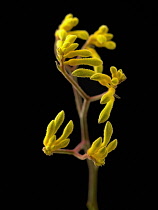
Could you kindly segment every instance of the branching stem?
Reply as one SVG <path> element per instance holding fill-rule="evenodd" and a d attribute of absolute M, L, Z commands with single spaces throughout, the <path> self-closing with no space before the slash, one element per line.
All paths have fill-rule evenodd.
<path fill-rule="evenodd" d="M 68 81 L 72 86 L 74 94 L 76 105 L 77 110 L 80 121 L 81 135 L 81 141 L 73 150 L 61 149 L 60 149 L 54 152 L 56 153 L 72 155 L 76 157 L 81 160 L 83 160 L 87 159 L 87 161 L 89 172 L 89 178 L 88 193 L 87 208 L 90 210 L 98 210 L 97 197 L 97 183 L 98 167 L 96 167 L 92 161 L 88 159 L 87 150 L 90 146 L 90 142 L 89 135 L 87 118 L 89 107 L 91 102 L 96 101 L 100 99 L 104 93 L 94 96 L 91 97 L 85 93 L 85 91 L 79 86 L 78 81 L 76 77 L 71 76 L 71 73 L 72 69 L 70 70 L 66 70 L 64 64 L 64 60 L 62 60 L 60 64 L 61 70 L 61 72 L 63 75 Z M 79 152 L 83 149 L 85 153 L 86 154 L 82 155 Z M 87 43 L 85 43 L 85 44 L 82 48 L 82 49 L 86 47 Z M 73 70 L 74 70 L 78 67 L 74 65 Z"/>

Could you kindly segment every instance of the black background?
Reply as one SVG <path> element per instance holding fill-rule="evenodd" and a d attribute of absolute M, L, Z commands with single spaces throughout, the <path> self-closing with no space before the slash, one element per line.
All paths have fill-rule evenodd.
<path fill-rule="evenodd" d="M 118 148 L 108 156 L 105 166 L 101 167 L 99 171 L 98 192 L 98 199 L 100 210 L 111 210 L 115 209 L 128 210 L 142 209 L 154 205 L 155 175 L 157 165 L 154 151 L 156 147 L 156 140 L 154 132 L 157 126 L 156 93 L 157 74 L 156 63 L 156 44 L 157 12 L 156 5 L 151 2 L 105 1 L 83 1 L 60 1 L 52 3 L 51 1 L 32 2 L 26 1 L 14 1 L 14 3 L 7 2 L 1 6 L 1 75 L 1 157 L 1 182 L 2 200 L 5 204 L 3 209 L 14 208 L 18 209 L 31 208 L 38 208 L 59 210 L 68 209 L 86 209 L 88 172 L 86 162 L 66 155 L 55 155 L 48 157 L 42 153 L 42 143 L 47 125 L 60 110 L 64 109 L 66 114 L 66 121 L 73 119 L 75 126 L 71 139 L 70 148 L 73 148 L 80 139 L 79 123 L 71 87 L 58 71 L 55 66 L 55 59 L 53 50 L 54 32 L 66 14 L 73 13 L 80 21 L 76 29 L 86 29 L 90 34 L 97 30 L 100 25 L 106 24 L 114 35 L 114 40 L 117 44 L 116 50 L 99 49 L 105 66 L 104 72 L 109 72 L 109 67 L 113 65 L 123 69 L 128 79 L 118 87 L 117 94 L 121 96 L 121 100 L 116 100 L 110 119 L 114 128 L 113 138 L 118 138 Z M 103 125 L 97 125 L 98 115 L 102 107 L 98 102 L 93 102 L 90 108 L 88 118 L 91 141 L 102 135 Z M 99 93 L 104 89 L 94 82 L 82 79 L 81 84 L 91 95 Z"/>

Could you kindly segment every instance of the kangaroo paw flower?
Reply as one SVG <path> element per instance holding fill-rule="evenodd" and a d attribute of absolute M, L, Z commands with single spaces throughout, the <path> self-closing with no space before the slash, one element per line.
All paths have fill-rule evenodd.
<path fill-rule="evenodd" d="M 65 147 L 69 144 L 70 140 L 68 137 L 72 132 L 74 127 L 73 122 L 74 121 L 70 120 L 64 129 L 62 135 L 58 138 L 56 138 L 56 133 L 62 124 L 65 118 L 65 114 L 63 110 L 62 111 L 58 113 L 54 120 L 53 120 L 48 124 L 45 137 L 43 141 L 44 146 L 43 150 L 46 155 L 52 155 L 54 151 Z"/>
<path fill-rule="evenodd" d="M 108 121 L 107 122 L 104 129 L 104 136 L 102 140 L 102 137 L 97 138 L 92 144 L 90 148 L 87 151 L 88 159 L 92 160 L 96 166 L 101 166 L 105 164 L 105 159 L 109 153 L 117 147 L 117 139 L 114 140 L 109 143 L 110 140 L 113 132 L 112 124 Z"/>

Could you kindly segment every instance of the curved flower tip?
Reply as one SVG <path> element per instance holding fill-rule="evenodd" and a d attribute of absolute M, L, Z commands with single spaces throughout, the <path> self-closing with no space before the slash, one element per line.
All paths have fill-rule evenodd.
<path fill-rule="evenodd" d="M 74 18 L 72 14 L 67 14 L 69 15 L 66 15 L 64 19 L 61 24 L 60 23 L 59 29 L 63 29 L 67 31 L 71 30 L 72 28 L 78 24 L 79 20 L 79 19 L 75 17 Z"/>
<path fill-rule="evenodd" d="M 113 129 L 111 123 L 108 121 L 105 126 L 104 131 L 104 138 L 100 137 L 93 142 L 91 146 L 87 151 L 88 159 L 92 160 L 96 166 L 101 166 L 105 164 L 105 159 L 109 153 L 117 147 L 117 143 L 118 145 L 117 139 L 114 140 L 109 143 L 111 137 L 113 132 Z"/>
<path fill-rule="evenodd" d="M 44 137 L 43 143 L 45 147 L 43 148 L 43 152 L 47 155 L 52 155 L 54 151 L 65 147 L 69 144 L 70 140 L 68 137 L 72 132 L 74 127 L 73 122 L 71 119 L 65 127 L 62 134 L 59 138 L 56 138 L 56 135 L 55 135 L 58 129 L 59 129 L 63 122 L 65 118 L 65 114 L 63 110 L 62 111 L 58 113 L 58 114 L 55 118 L 55 119 L 50 122 L 47 127 L 46 134 L 45 139 Z"/>

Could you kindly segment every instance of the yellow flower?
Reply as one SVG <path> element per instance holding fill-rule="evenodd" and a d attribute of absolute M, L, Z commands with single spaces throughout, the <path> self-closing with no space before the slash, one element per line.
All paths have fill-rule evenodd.
<path fill-rule="evenodd" d="M 117 85 L 124 81 L 127 78 L 121 69 L 117 70 L 117 68 L 113 66 L 111 68 L 110 66 L 111 77 L 105 74 L 100 73 L 96 73 L 91 76 L 90 79 L 93 80 L 97 81 L 104 86 L 105 86 L 109 89 L 108 90 L 101 98 L 100 103 L 102 104 L 106 104 L 105 106 L 100 113 L 98 120 L 98 123 L 102 123 L 106 121 L 110 116 L 111 110 L 112 110 L 115 99 L 114 96 L 116 91 Z"/>
<path fill-rule="evenodd" d="M 63 63 L 65 65 L 75 66 L 78 65 L 83 65 L 98 66 L 102 64 L 102 60 L 101 60 L 98 58 L 93 58 L 91 52 L 87 49 L 76 50 L 77 46 L 78 48 L 78 43 L 74 43 L 77 38 L 77 36 L 75 35 L 66 35 L 64 31 L 60 30 L 60 33 L 58 33 L 60 40 L 59 38 L 56 42 L 56 52 L 57 52 L 56 56 L 59 63 Z M 61 72 L 63 70 L 58 66 L 58 68 Z M 65 60 L 68 59 L 70 60 Z"/>
<path fill-rule="evenodd" d="M 109 33 L 108 32 L 109 29 L 108 28 L 106 25 L 101 25 L 103 26 L 100 26 L 98 30 L 93 34 L 89 37 L 88 44 L 89 45 L 93 45 L 97 47 L 104 47 L 108 49 L 111 49 L 112 50 L 116 48 L 116 43 L 113 41 L 110 40 L 113 38 L 113 34 Z"/>
<path fill-rule="evenodd" d="M 92 144 L 90 148 L 87 151 L 88 159 L 92 160 L 96 166 L 101 166 L 105 164 L 105 159 L 109 153 L 117 147 L 117 139 L 114 140 L 110 142 L 111 137 L 113 132 L 113 128 L 111 123 L 108 120 L 107 122 L 104 129 L 104 136 L 102 140 L 102 137 L 97 138 Z"/>
<path fill-rule="evenodd" d="M 44 146 L 43 150 L 46 155 L 52 155 L 54 151 L 65 147 L 69 144 L 70 140 L 68 137 L 72 132 L 74 127 L 73 122 L 74 121 L 70 120 L 64 129 L 62 135 L 57 139 L 55 134 L 56 134 L 57 131 L 62 124 L 65 118 L 65 114 L 63 110 L 62 111 L 58 113 L 54 120 L 53 120 L 48 124 L 45 137 L 43 141 Z"/>
<path fill-rule="evenodd" d="M 79 20 L 77 17 L 73 17 L 73 15 L 71 14 L 67 14 L 69 15 L 66 15 L 64 19 L 61 24 L 60 24 L 58 29 L 55 33 L 56 38 L 59 39 L 57 38 L 61 39 L 60 34 L 63 33 L 67 34 L 68 35 L 76 35 L 78 39 L 79 38 L 85 40 L 87 40 L 89 37 L 89 35 L 87 31 L 85 30 L 79 30 L 71 31 L 73 27 L 74 27 L 78 24 Z M 63 32 L 64 31 L 66 32 Z"/>
<path fill-rule="evenodd" d="M 74 76 L 81 77 L 88 77 L 92 80 L 98 81 L 101 85 L 106 86 L 108 89 L 106 93 L 102 95 L 100 102 L 101 104 L 105 104 L 105 106 L 100 113 L 98 120 L 98 123 L 102 123 L 106 121 L 110 116 L 111 110 L 112 110 L 115 99 L 116 98 L 114 98 L 117 86 L 118 85 L 126 79 L 126 77 L 122 70 L 121 69 L 117 70 L 117 68 L 113 66 L 111 68 L 110 66 L 111 78 L 109 75 L 101 73 L 96 73 L 95 71 L 88 69 L 78 69 L 72 72 L 73 77 Z"/>

